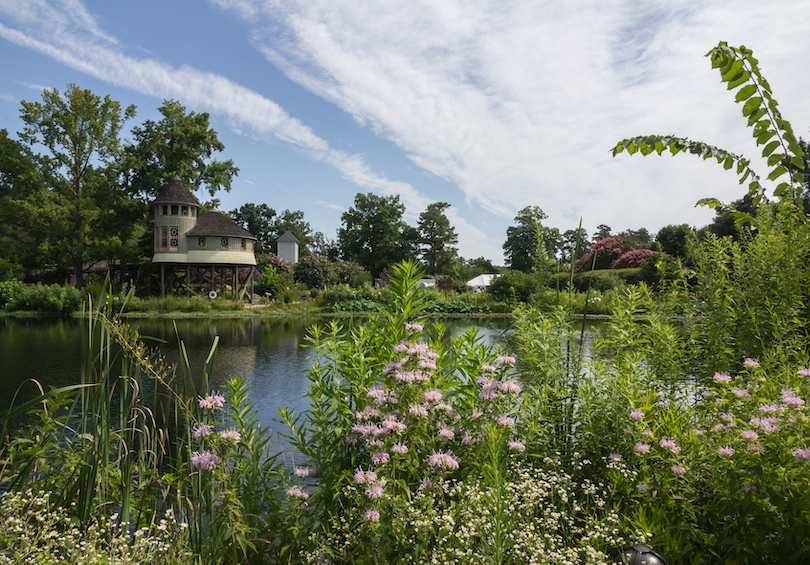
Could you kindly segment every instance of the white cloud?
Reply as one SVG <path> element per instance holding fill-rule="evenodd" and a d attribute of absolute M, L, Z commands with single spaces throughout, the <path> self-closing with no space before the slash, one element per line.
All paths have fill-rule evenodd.
<path fill-rule="evenodd" d="M 799 69 L 810 28 L 810 5 L 785 0 L 775 3 L 624 0 L 607 4 L 596 0 L 558 2 L 426 0 L 395 4 L 326 0 L 271 1 L 231 0 L 218 5 L 247 16 L 254 27 L 252 41 L 265 57 L 293 80 L 351 114 L 356 121 L 398 145 L 414 163 L 461 188 L 468 203 L 510 218 L 525 205 L 538 204 L 549 214 L 551 223 L 574 225 L 581 215 L 593 225 L 604 221 L 618 227 L 652 227 L 710 217 L 712 213 L 692 212 L 693 203 L 712 192 L 726 200 L 743 195 L 732 174 L 682 156 L 672 163 L 622 156 L 613 161 L 607 151 L 622 137 L 650 133 L 675 134 L 700 139 L 755 158 L 757 152 L 734 103 L 703 55 L 721 39 L 754 48 L 767 77 L 779 77 L 778 99 L 794 101 L 787 116 L 806 128 L 810 114 L 802 105 L 809 81 Z"/>

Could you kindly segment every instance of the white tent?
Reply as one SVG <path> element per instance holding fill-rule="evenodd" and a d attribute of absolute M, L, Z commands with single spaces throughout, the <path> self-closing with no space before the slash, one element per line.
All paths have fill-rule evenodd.
<path fill-rule="evenodd" d="M 473 279 L 467 282 L 467 286 L 472 288 L 473 292 L 481 292 L 492 283 L 492 281 L 499 275 L 495 274 L 480 274 Z"/>

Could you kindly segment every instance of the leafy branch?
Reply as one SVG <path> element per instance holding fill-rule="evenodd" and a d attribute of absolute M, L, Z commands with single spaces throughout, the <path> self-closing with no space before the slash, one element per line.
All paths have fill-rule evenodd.
<path fill-rule="evenodd" d="M 781 182 L 774 191 L 775 197 L 780 197 L 788 190 L 791 197 L 795 198 L 800 193 L 804 167 L 803 152 L 788 121 L 782 118 L 777 101 L 773 98 L 770 86 L 763 76 L 753 52 L 743 46 L 737 48 L 728 46 L 727 42 L 721 42 L 706 55 L 711 58 L 713 68 L 719 69 L 722 81 L 727 84 L 727 90 L 737 90 L 735 102 L 743 104 L 742 113 L 753 130 L 753 136 L 758 146 L 763 146 L 762 154 L 771 169 L 766 179 L 774 181 L 787 173 L 789 180 Z M 688 152 L 706 159 L 714 158 L 728 170 L 735 166 L 741 185 L 748 181 L 748 194 L 753 197 L 754 204 L 758 204 L 765 194 L 759 177 L 751 167 L 748 159 L 708 144 L 680 137 L 652 135 L 625 139 L 619 142 L 612 150 L 613 157 L 626 150 L 630 155 L 639 152 L 645 156 L 655 151 L 659 156 L 667 149 L 674 155 L 681 152 Z M 720 205 L 719 201 L 710 198 L 701 200 L 697 204 L 715 207 Z"/>

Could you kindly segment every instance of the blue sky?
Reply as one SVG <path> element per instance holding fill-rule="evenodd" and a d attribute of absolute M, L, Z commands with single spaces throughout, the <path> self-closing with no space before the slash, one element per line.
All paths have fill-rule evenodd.
<path fill-rule="evenodd" d="M 130 127 L 158 117 L 157 109 L 164 99 L 177 99 L 190 110 L 208 113 L 227 150 L 219 157 L 233 159 L 240 170 L 231 192 L 219 194 L 226 211 L 250 202 L 303 212 L 313 228 L 335 239 L 342 212 L 353 204 L 355 193 L 399 194 L 407 209 L 405 219 L 413 225 L 430 202 L 449 202 L 448 215 L 460 236 L 459 253 L 468 259 L 483 256 L 503 265 L 502 244 L 518 210 L 537 204 L 548 214 L 547 226 L 575 229 L 581 217 L 590 234 L 599 223 L 616 231 L 687 223 L 697 228 L 710 222 L 714 212 L 694 206 L 700 198 L 738 199 L 745 193 L 732 172 L 690 156 L 611 157 L 609 150 L 621 138 L 645 134 L 673 134 L 700 140 L 757 160 L 758 151 L 738 107 L 704 55 L 721 40 L 752 48 L 783 112 L 799 136 L 810 137 L 810 77 L 804 68 L 810 40 L 810 3 L 787 0 L 755 1 L 519 0 L 410 0 L 406 2 L 370 2 L 366 0 L 139 0 L 135 2 L 64 0 L 0 0 L 0 127 L 15 133 L 21 129 L 20 100 L 39 100 L 42 87 L 63 90 L 70 82 L 139 109 Z"/>

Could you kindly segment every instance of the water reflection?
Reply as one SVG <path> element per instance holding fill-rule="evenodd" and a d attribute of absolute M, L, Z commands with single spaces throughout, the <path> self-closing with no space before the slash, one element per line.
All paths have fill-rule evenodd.
<path fill-rule="evenodd" d="M 260 421 L 275 432 L 286 432 L 283 426 L 276 423 L 279 408 L 288 408 L 300 413 L 308 407 L 304 394 L 309 385 L 306 371 L 311 365 L 311 349 L 304 347 L 308 330 L 312 325 L 329 323 L 330 319 L 314 317 L 289 318 L 223 318 L 167 320 L 163 319 L 135 319 L 129 321 L 145 339 L 147 345 L 157 347 L 170 363 L 179 365 L 181 360 L 180 343 L 185 343 L 191 374 L 199 387 L 204 366 L 215 337 L 219 336 L 219 344 L 210 374 L 212 388 L 223 391 L 229 378 L 240 377 L 249 385 L 249 399 L 255 404 Z M 82 353 L 82 323 L 73 319 L 32 319 L 0 318 L 0 386 L 4 392 L 0 409 L 8 410 L 15 390 L 28 378 L 36 378 L 46 389 L 79 383 Z M 463 319 L 441 319 L 451 337 L 455 337 L 472 328 L 476 328 L 486 344 L 500 343 L 509 324 L 509 319 Z M 17 405 L 35 396 L 38 389 L 26 384 L 17 400 Z M 363 323 L 363 318 L 357 318 L 353 323 Z M 21 419 L 17 425 L 31 423 Z"/>

